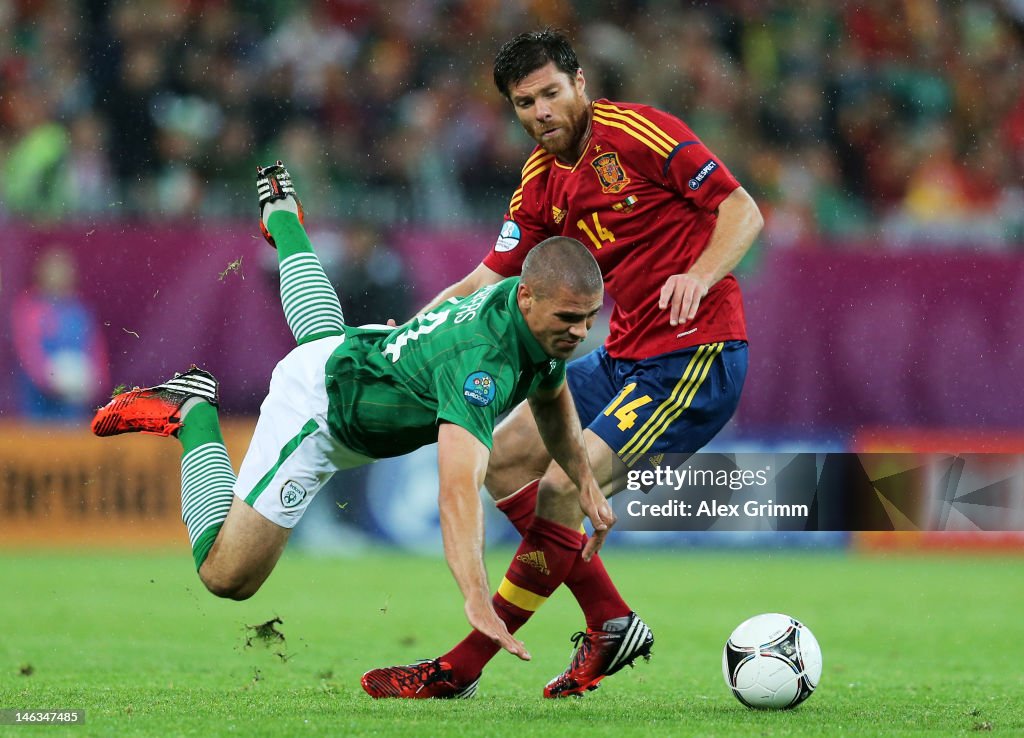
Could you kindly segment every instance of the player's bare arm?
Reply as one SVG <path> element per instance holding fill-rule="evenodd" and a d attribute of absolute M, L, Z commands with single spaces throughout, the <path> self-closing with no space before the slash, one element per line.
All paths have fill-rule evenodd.
<path fill-rule="evenodd" d="M 587 558 L 598 550 L 616 518 L 593 473 L 578 416 L 567 383 L 554 390 L 536 393 L 528 399 L 540 434 L 550 455 L 579 490 L 579 507 L 591 522 L 594 530 L 595 545 L 589 549 Z M 576 520 L 567 519 L 558 521 L 571 526 L 577 524 Z"/>
<path fill-rule="evenodd" d="M 466 429 L 451 423 L 441 423 L 438 435 L 439 497 L 440 522 L 446 560 L 464 597 L 466 616 L 472 627 L 489 637 L 503 648 L 524 660 L 529 660 L 530 656 L 523 643 L 512 636 L 493 608 L 483 556 L 484 546 L 484 519 L 479 496 L 489 457 L 489 450 Z"/>
<path fill-rule="evenodd" d="M 693 319 L 701 302 L 712 286 L 728 274 L 741 260 L 764 225 L 763 219 L 755 200 L 740 186 L 721 202 L 718 208 L 716 224 L 706 248 L 688 272 L 671 276 L 662 288 L 659 303 L 661 309 L 670 308 L 669 320 L 671 325 L 675 326 Z"/>
<path fill-rule="evenodd" d="M 418 311 L 417 315 L 425 313 L 453 297 L 465 297 L 480 288 L 501 281 L 504 277 L 481 263 L 471 272 L 462 279 L 446 288 Z"/>

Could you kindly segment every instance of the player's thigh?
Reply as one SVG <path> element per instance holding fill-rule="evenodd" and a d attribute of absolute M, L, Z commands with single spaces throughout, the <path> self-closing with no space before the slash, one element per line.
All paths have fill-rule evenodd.
<path fill-rule="evenodd" d="M 553 461 L 543 476 L 538 498 L 538 514 L 547 519 L 554 520 L 571 527 L 577 525 L 583 517 L 579 502 L 579 490 L 560 466 Z M 595 478 L 605 496 L 609 497 L 626 486 L 628 469 L 602 438 L 588 429 L 584 429 L 583 437 L 589 459 Z"/>
<path fill-rule="evenodd" d="M 485 482 L 487 490 L 495 500 L 500 500 L 512 494 L 531 481 L 541 477 L 551 460 L 541 438 L 529 403 L 524 401 L 514 408 L 495 429 Z"/>
<path fill-rule="evenodd" d="M 608 445 L 606 441 L 588 428 L 583 431 L 589 458 L 596 480 L 605 496 L 610 497 L 625 487 L 629 469 Z"/>
<path fill-rule="evenodd" d="M 287 543 L 291 529 L 282 527 L 268 520 L 236 496 L 233 500 L 227 517 L 207 558 L 200 569 L 200 576 L 211 590 L 223 596 L 244 598 L 252 595 L 267 578 L 277 563 Z"/>
<path fill-rule="evenodd" d="M 298 524 L 315 496 L 338 470 L 361 465 L 371 460 L 345 449 L 331 434 L 325 414 L 297 415 L 289 410 L 275 414 L 265 404 L 250 447 L 242 463 L 234 488 L 235 496 L 267 520 L 288 530 Z"/>
<path fill-rule="evenodd" d="M 529 482 L 542 476 L 553 462 L 544 444 L 528 403 L 524 401 L 508 415 L 495 429 L 493 446 L 487 474 L 486 486 L 493 498 L 499 500 L 512 494 Z M 612 365 L 603 347 L 569 363 L 567 370 L 567 382 L 582 426 L 586 426 L 617 391 Z"/>
<path fill-rule="evenodd" d="M 624 363 L 627 367 L 618 392 L 588 426 L 629 469 L 647 463 L 651 458 L 663 453 L 694 453 L 708 443 L 728 421 L 737 407 L 747 369 L 747 347 L 745 342 L 732 341 L 708 344 L 642 361 Z"/>
<path fill-rule="evenodd" d="M 344 448 L 332 435 L 327 418 L 329 402 L 325 384 L 325 363 L 342 339 L 330 338 L 299 345 L 275 369 L 268 394 L 261 406 L 259 418 L 248 450 L 242 462 L 234 489 L 236 496 L 269 521 L 283 528 L 291 529 L 298 523 L 315 495 L 337 470 L 361 465 L 372 460 Z"/>

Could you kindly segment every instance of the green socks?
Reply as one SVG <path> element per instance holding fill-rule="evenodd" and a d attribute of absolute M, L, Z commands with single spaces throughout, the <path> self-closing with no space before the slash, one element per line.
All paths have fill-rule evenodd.
<path fill-rule="evenodd" d="M 342 335 L 344 331 L 343 314 L 336 292 L 328 279 L 304 229 L 294 214 L 278 210 L 268 217 L 267 224 L 277 246 L 280 269 L 280 289 L 282 304 L 286 320 L 298 344 L 329 336 Z"/>
<path fill-rule="evenodd" d="M 187 529 L 197 570 L 205 560 L 231 507 L 236 477 L 230 463 L 221 433 L 216 409 L 205 401 L 184 409 L 186 418 L 178 436 L 184 448 L 181 463 L 182 491 L 182 517 Z M 280 268 L 280 289 L 285 318 L 298 344 L 329 336 L 341 336 L 345 329 L 340 302 L 297 216 L 287 211 L 277 211 L 268 216 L 267 223 L 277 246 Z"/>
<path fill-rule="evenodd" d="M 187 411 L 184 424 L 177 434 L 184 448 L 181 463 L 182 493 L 182 517 L 187 529 L 197 571 L 205 560 L 230 509 L 236 477 L 230 462 L 220 429 L 216 408 L 206 402 L 200 402 Z"/>

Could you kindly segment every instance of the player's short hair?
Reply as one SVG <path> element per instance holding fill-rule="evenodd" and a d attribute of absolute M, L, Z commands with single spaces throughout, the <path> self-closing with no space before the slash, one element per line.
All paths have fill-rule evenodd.
<path fill-rule="evenodd" d="M 603 293 L 603 278 L 599 267 L 594 257 L 581 242 L 571 237 L 555 236 L 545 240 L 533 248 L 525 258 L 521 272 L 521 280 L 537 297 L 545 297 L 556 291 L 559 286 L 564 286 L 577 295 L 597 295 Z"/>
<path fill-rule="evenodd" d="M 506 42 L 500 49 L 495 58 L 493 70 L 494 83 L 501 94 L 511 101 L 509 88 L 524 79 L 530 74 L 550 62 L 554 62 L 557 68 L 573 78 L 580 68 L 578 58 L 565 33 L 557 29 L 547 28 L 539 31 L 524 32 Z"/>

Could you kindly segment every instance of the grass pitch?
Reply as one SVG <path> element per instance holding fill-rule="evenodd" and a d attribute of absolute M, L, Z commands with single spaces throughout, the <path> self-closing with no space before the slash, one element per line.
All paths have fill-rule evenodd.
<path fill-rule="evenodd" d="M 0 726 L 0 735 L 143 736 L 510 736 L 773 736 L 1023 734 L 1024 680 L 1020 643 L 1024 642 L 1024 559 L 988 557 L 862 557 L 833 553 L 628 553 L 611 544 L 605 561 L 626 596 L 655 631 L 654 658 L 608 679 L 583 700 L 542 700 L 541 687 L 568 664 L 570 634 L 583 624 L 569 593 L 558 592 L 520 633 L 535 658 L 527 664 L 501 653 L 486 671 L 476 699 L 467 701 L 372 701 L 359 688 L 359 675 L 371 667 L 438 655 L 466 632 L 461 600 L 442 560 L 386 553 L 334 560 L 287 554 L 262 591 L 246 603 L 220 601 L 205 592 L 195 575 L 187 549 L 168 554 L 10 553 L 0 554 L 0 709 L 85 709 L 85 724 L 71 727 Z M 751 614 L 781 611 L 805 621 L 822 645 L 825 666 L 819 690 L 792 712 L 747 711 L 727 691 L 720 672 L 721 648 L 732 628 Z M 510 551 L 498 551 L 489 560 L 493 580 L 503 573 Z M 282 622 L 262 631 L 252 628 L 275 618 Z"/>

